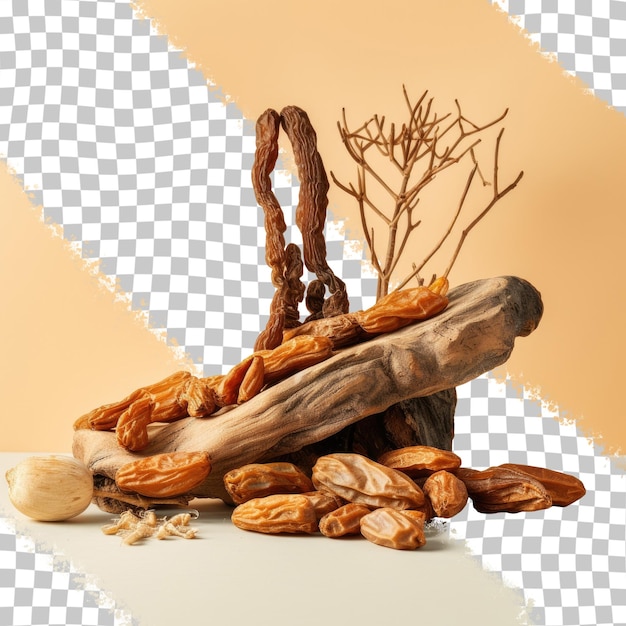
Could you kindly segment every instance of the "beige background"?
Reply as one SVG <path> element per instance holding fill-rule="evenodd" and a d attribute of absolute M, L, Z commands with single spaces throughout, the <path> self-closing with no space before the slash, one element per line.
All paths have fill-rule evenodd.
<path fill-rule="evenodd" d="M 618 358 L 624 347 L 624 326 L 621 321 L 625 292 L 621 279 L 623 260 L 626 119 L 585 92 L 581 84 L 565 76 L 558 64 L 547 61 L 502 13 L 483 0 L 449 0 L 437 3 L 388 0 L 381 11 L 355 2 L 278 3 L 237 0 L 229 3 L 145 0 L 138 6 L 180 49 L 253 120 L 264 108 L 298 104 L 308 111 L 318 132 L 320 150 L 328 167 L 345 180 L 353 176 L 352 166 L 339 140 L 335 124 L 344 106 L 356 124 L 377 112 L 402 120 L 401 84 L 417 97 L 426 88 L 445 111 L 458 97 L 467 115 L 478 122 L 493 118 L 509 106 L 501 161 L 502 181 L 510 180 L 522 168 L 526 174 L 519 185 L 470 236 L 451 277 L 453 284 L 491 275 L 515 274 L 530 280 L 542 293 L 547 311 L 538 331 L 519 342 L 510 361 L 498 373 L 531 388 L 573 420 L 610 453 L 624 451 L 626 438 L 618 389 L 623 369 Z M 72 421 L 84 412 L 185 365 L 179 359 L 72 257 L 62 239 L 52 237 L 16 183 L 3 170 L 0 179 L 2 193 L 1 274 L 5 297 L 1 315 L 6 347 L 2 367 L 4 429 L 3 450 L 69 449 Z M 361 238 L 353 201 L 335 188 L 330 198 L 333 217 L 347 222 L 347 236 Z M 406 268 L 415 259 L 406 256 Z"/>

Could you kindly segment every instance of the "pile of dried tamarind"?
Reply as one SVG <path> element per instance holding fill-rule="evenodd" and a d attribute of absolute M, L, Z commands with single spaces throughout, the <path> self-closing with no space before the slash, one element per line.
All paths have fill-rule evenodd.
<path fill-rule="evenodd" d="M 461 458 L 453 452 L 419 445 L 386 452 L 377 462 L 357 453 L 333 453 L 318 458 L 310 477 L 290 462 L 253 463 L 231 471 L 224 476 L 224 484 L 236 507 L 232 514 L 232 522 L 240 529 L 269 534 L 296 533 L 310 534 L 319 532 L 326 537 L 362 536 L 375 544 L 399 550 L 411 550 L 425 546 L 424 524 L 434 518 L 450 518 L 461 512 L 470 500 L 476 510 L 483 513 L 535 511 L 553 506 L 566 506 L 585 496 L 585 487 L 576 477 L 552 470 L 522 464 L 505 464 L 483 470 L 461 468 Z"/>

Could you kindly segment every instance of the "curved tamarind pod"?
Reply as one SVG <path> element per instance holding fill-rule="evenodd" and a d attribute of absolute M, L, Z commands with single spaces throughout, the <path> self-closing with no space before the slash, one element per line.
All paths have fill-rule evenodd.
<path fill-rule="evenodd" d="M 446 308 L 448 301 L 447 297 L 422 286 L 393 292 L 382 298 L 374 305 L 367 310 L 354 313 L 359 324 L 367 333 L 378 334 L 394 331 L 414 322 L 432 317 Z"/>
<path fill-rule="evenodd" d="M 318 337 L 310 335 L 303 335 L 294 338 L 282 344 L 273 350 L 258 352 L 257 355 L 262 357 L 264 361 L 264 384 L 271 384 L 286 378 L 296 372 L 305 369 L 330 357 L 333 353 L 333 346 L 331 340 L 326 337 Z"/>
<path fill-rule="evenodd" d="M 318 279 L 314 279 L 309 284 L 306 291 L 305 305 L 310 314 L 305 320 L 305 323 L 323 317 L 323 310 L 325 291 L 326 287 L 322 281 Z"/>
<path fill-rule="evenodd" d="M 281 123 L 291 143 L 300 183 L 299 199 L 296 211 L 296 224 L 302 233 L 303 241 L 304 262 L 307 268 L 312 272 L 329 288 L 331 295 L 323 307 L 324 316 L 329 317 L 348 312 L 349 306 L 345 283 L 334 275 L 326 260 L 326 244 L 324 236 L 324 230 L 328 200 L 329 183 L 321 157 L 317 149 L 317 137 L 306 112 L 297 106 L 286 106 L 280 113 Z"/>
<path fill-rule="evenodd" d="M 569 505 L 583 497 L 586 493 L 586 489 L 583 483 L 577 477 L 551 469 L 523 464 L 506 463 L 499 466 L 500 467 L 516 471 L 523 474 L 526 474 L 539 481 L 547 491 L 551 498 L 553 505 L 563 507 Z"/>
<path fill-rule="evenodd" d="M 262 357 L 258 355 L 252 355 L 251 363 L 246 372 L 238 391 L 237 400 L 237 404 L 241 404 L 247 401 L 259 393 L 265 384 L 264 380 L 265 370 L 265 363 Z"/>
<path fill-rule="evenodd" d="M 149 394 L 144 392 L 143 395 L 132 403 L 127 410 L 122 413 L 118 420 L 115 432 L 117 441 L 119 445 L 131 451 L 139 451 L 147 447 L 149 442 L 148 431 L 148 427 L 152 420 L 151 415 L 153 404 L 152 400 Z"/>
<path fill-rule="evenodd" d="M 292 328 L 300 325 L 298 305 L 304 299 L 305 286 L 301 279 L 303 272 L 303 264 L 300 249 L 296 244 L 291 243 L 287 245 L 285 252 L 285 280 L 281 288 L 284 310 L 284 328 Z M 279 345 L 280 341 L 276 344 Z"/>
<path fill-rule="evenodd" d="M 213 390 L 205 385 L 201 380 L 186 372 L 179 372 L 149 387 L 143 389 L 142 395 L 138 398 L 120 415 L 116 427 L 116 437 L 119 444 L 132 451 L 138 451 L 144 449 L 148 444 L 148 426 L 152 423 L 158 422 L 162 423 L 176 421 L 189 415 L 202 416 L 214 413 L 217 404 Z"/>
<path fill-rule="evenodd" d="M 449 288 L 449 284 L 448 280 L 444 275 L 435 279 L 428 287 L 429 290 L 440 295 L 445 296 L 447 293 Z"/>
<path fill-rule="evenodd" d="M 237 403 L 240 388 L 245 378 L 247 373 L 253 362 L 253 356 L 251 355 L 232 367 L 227 374 L 220 378 L 214 388 L 215 397 L 217 406 L 222 407 L 232 405 Z"/>
<path fill-rule="evenodd" d="M 265 227 L 267 239 L 266 252 L 266 262 L 271 271 L 272 283 L 277 287 L 281 285 L 284 279 L 285 255 L 284 257 L 285 243 L 283 233 L 287 230 L 282 210 L 278 201 L 272 190 L 270 175 L 274 169 L 278 156 L 279 149 L 278 140 L 280 128 L 280 116 L 274 109 L 267 109 L 256 121 L 256 150 L 251 172 L 252 183 L 255 196 L 265 215 Z"/>
<path fill-rule="evenodd" d="M 184 389 L 186 384 L 191 380 L 192 376 L 188 371 L 178 371 L 162 380 L 151 385 L 137 389 L 120 401 L 104 405 L 78 418 L 74 424 L 74 429 L 89 428 L 93 430 L 113 430 L 116 426 L 121 415 L 129 409 L 131 405 L 139 400 L 146 394 L 153 398 L 154 403 L 165 401 L 165 414 L 170 410 L 170 398 L 174 397 L 176 404 L 181 394 L 176 392 L 177 388 Z"/>
<path fill-rule="evenodd" d="M 430 288 L 424 286 L 392 292 L 364 311 L 359 311 L 328 318 L 317 319 L 307 322 L 296 328 L 287 330 L 283 333 L 283 341 L 288 341 L 298 336 L 311 335 L 329 337 L 334 348 L 338 348 L 356 344 L 375 335 L 393 331 L 418 321 L 428 319 L 446 308 L 449 299 L 444 295 L 447 290 L 447 281 L 444 277 L 434 286 L 443 292 L 438 293 Z"/>
<path fill-rule="evenodd" d="M 117 439 L 120 445 L 132 451 L 139 451 L 148 445 L 148 426 L 154 422 L 169 422 L 178 420 L 189 415 L 202 416 L 214 413 L 216 406 L 214 393 L 210 386 L 188 372 L 179 371 L 154 384 L 136 390 L 121 401 L 105 405 L 96 409 L 76 420 L 73 428 L 90 428 L 94 430 L 115 430 Z"/>
<path fill-rule="evenodd" d="M 279 149 L 278 138 L 280 127 L 280 116 L 275 110 L 267 109 L 256 121 L 256 148 L 254 161 L 251 172 L 252 183 L 255 196 L 265 215 L 266 247 L 266 262 L 271 271 L 271 280 L 276 289 L 270 308 L 270 316 L 265 329 L 259 335 L 255 344 L 255 350 L 271 348 L 279 344 L 285 322 L 285 312 L 282 288 L 285 281 L 286 261 L 284 233 L 286 229 L 283 212 L 277 199 L 272 190 L 270 176 L 276 164 Z"/>
<path fill-rule="evenodd" d="M 215 394 L 211 386 L 207 385 L 204 381 L 193 376 L 189 381 L 187 386 L 183 394 L 182 400 L 186 401 L 188 415 L 194 417 L 202 417 L 212 414 L 217 408 Z"/>
<path fill-rule="evenodd" d="M 117 470 L 115 477 L 115 483 L 122 490 L 153 498 L 169 498 L 186 494 L 203 481 L 209 474 L 211 470 L 211 462 L 209 456 L 206 452 L 179 452 L 162 453 L 140 458 L 123 465 Z"/>
<path fill-rule="evenodd" d="M 120 415 L 129 408 L 132 403 L 141 397 L 143 390 L 137 389 L 122 400 L 114 403 L 110 403 L 97 408 L 82 416 L 74 422 L 73 427 L 76 430 L 81 429 L 104 430 L 113 430 L 117 424 Z"/>
<path fill-rule="evenodd" d="M 334 349 L 336 349 L 356 344 L 372 336 L 364 331 L 358 322 L 357 313 L 347 313 L 333 317 L 313 319 L 296 328 L 285 330 L 283 337 L 284 342 L 290 341 L 296 337 L 309 335 L 312 336 L 327 337 L 331 342 Z"/>

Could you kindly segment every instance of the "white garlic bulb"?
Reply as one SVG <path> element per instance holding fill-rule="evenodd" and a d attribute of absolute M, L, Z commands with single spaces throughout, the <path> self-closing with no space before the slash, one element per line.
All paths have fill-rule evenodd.
<path fill-rule="evenodd" d="M 89 469 L 77 459 L 68 456 L 53 455 L 49 456 L 36 456 L 27 458 L 5 473 L 9 488 L 9 496 L 12 503 L 21 513 L 35 520 L 42 521 L 63 521 L 79 515 L 89 506 L 93 496 L 93 477 Z"/>

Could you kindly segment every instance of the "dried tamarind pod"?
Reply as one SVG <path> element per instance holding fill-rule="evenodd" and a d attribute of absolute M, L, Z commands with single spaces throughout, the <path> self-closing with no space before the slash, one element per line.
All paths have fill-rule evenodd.
<path fill-rule="evenodd" d="M 323 282 L 319 279 L 315 279 L 310 281 L 306 290 L 305 305 L 310 314 L 305 320 L 305 323 L 316 319 L 323 318 L 323 308 L 326 288 Z"/>
<path fill-rule="evenodd" d="M 441 470 L 434 473 L 427 478 L 422 487 L 423 492 L 428 499 L 432 507 L 434 513 L 437 517 L 448 518 L 454 517 L 464 509 L 468 500 L 468 491 L 463 481 L 450 472 Z"/>
<path fill-rule="evenodd" d="M 265 383 L 271 384 L 287 377 L 296 372 L 327 359 L 334 354 L 332 343 L 327 337 L 316 337 L 308 335 L 296 337 L 283 343 L 272 351 L 264 351 L 257 353 L 264 359 Z"/>
<path fill-rule="evenodd" d="M 284 328 L 293 328 L 300 325 L 299 304 L 303 300 L 305 292 L 305 286 L 301 279 L 303 272 L 303 266 L 300 248 L 295 244 L 289 243 L 285 250 L 285 280 L 281 289 L 284 309 L 285 313 L 284 320 Z"/>
<path fill-rule="evenodd" d="M 265 213 L 265 228 L 267 237 L 266 246 L 266 262 L 271 271 L 271 279 L 274 286 L 279 287 L 284 279 L 284 254 L 285 248 L 284 233 L 286 229 L 283 212 L 277 199 L 272 190 L 271 175 L 277 161 L 279 150 L 278 138 L 280 130 L 280 115 L 275 111 L 268 108 L 256 121 L 256 150 L 251 172 L 252 185 L 257 201 Z"/>
<path fill-rule="evenodd" d="M 251 367 L 253 362 L 253 356 L 251 355 L 232 367 L 227 374 L 218 379 L 217 383 L 214 388 L 217 406 L 223 407 L 236 404 L 239 396 L 239 391 L 248 371 Z"/>
<path fill-rule="evenodd" d="M 360 524 L 361 534 L 371 542 L 382 546 L 400 550 L 412 550 L 422 547 L 426 542 L 422 523 L 401 511 L 387 507 L 382 507 L 370 512 L 361 519 Z"/>
<path fill-rule="evenodd" d="M 182 400 L 186 402 L 187 414 L 193 417 L 203 417 L 212 414 L 216 409 L 216 401 L 213 389 L 201 379 L 194 377 L 190 378 L 183 394 Z"/>
<path fill-rule="evenodd" d="M 395 291 L 382 298 L 367 310 L 354 313 L 357 321 L 364 331 L 374 334 L 378 334 L 395 331 L 417 321 L 428 319 L 445 309 L 449 303 L 447 297 L 422 286 L 414 288 Z"/>
<path fill-rule="evenodd" d="M 234 503 L 241 504 L 249 500 L 270 495 L 293 493 L 305 493 L 313 490 L 313 485 L 310 479 L 301 470 L 291 463 L 287 462 L 270 462 L 268 463 L 253 463 L 231 470 L 224 475 L 224 486 Z"/>
<path fill-rule="evenodd" d="M 149 442 L 148 427 L 152 420 L 151 416 L 152 400 L 148 394 L 144 394 L 134 401 L 118 420 L 115 432 L 117 441 L 119 445 L 131 451 L 139 451 L 147 447 Z"/>
<path fill-rule="evenodd" d="M 211 470 L 209 455 L 204 452 L 172 452 L 147 456 L 128 463 L 120 467 L 115 474 L 115 483 L 122 490 L 136 493 L 150 498 L 166 498 L 183 495 L 188 493 L 208 476 Z"/>
<path fill-rule="evenodd" d="M 296 211 L 296 223 L 302 234 L 304 262 L 309 271 L 314 272 L 322 283 L 327 286 L 331 294 L 322 307 L 324 316 L 329 317 L 348 312 L 349 304 L 345 283 L 335 276 L 326 259 L 326 246 L 324 231 L 328 201 L 329 182 L 321 157 L 317 149 L 317 136 L 306 112 L 297 106 L 287 106 L 280 111 L 281 124 L 291 143 L 300 184 L 299 199 Z"/>
<path fill-rule="evenodd" d="M 239 505 L 233 510 L 231 518 L 234 525 L 241 529 L 268 534 L 293 533 L 300 533 L 311 534 L 317 532 L 318 526 L 318 520 L 311 500 L 302 494 L 277 494 L 249 500 Z"/>
<path fill-rule="evenodd" d="M 330 337 L 335 348 L 353 345 L 379 334 L 390 332 L 432 317 L 445 309 L 449 303 L 447 297 L 426 287 L 418 287 L 391 293 L 366 310 L 324 318 L 310 316 L 302 325 L 284 332 L 283 341 L 306 334 Z"/>
<path fill-rule="evenodd" d="M 467 468 L 460 468 L 455 471 L 455 475 L 464 482 L 475 509 L 482 513 L 508 512 L 513 513 L 546 509 L 552 505 L 552 500 L 546 489 L 538 480 L 527 474 L 503 467 L 491 467 L 484 470 L 475 470 Z"/>
<path fill-rule="evenodd" d="M 424 504 L 424 495 L 420 488 L 408 477 L 402 473 L 384 466 L 362 455 L 354 453 L 334 453 L 320 457 L 313 468 L 312 480 L 317 490 L 331 492 L 347 501 L 363 504 L 372 507 L 389 507 L 399 509 L 417 509 Z"/>
<path fill-rule="evenodd" d="M 453 470 L 459 468 L 461 464 L 461 458 L 453 452 L 426 445 L 415 445 L 389 451 L 378 458 L 378 462 L 388 467 L 401 471 L 411 477 L 427 476 L 441 470 Z"/>
<path fill-rule="evenodd" d="M 334 348 L 339 348 L 356 344 L 372 336 L 364 331 L 358 323 L 356 313 L 347 313 L 332 317 L 315 319 L 304 323 L 296 328 L 285 330 L 283 337 L 284 342 L 299 336 L 309 335 L 322 337 L 326 337 L 331 341 Z"/>
<path fill-rule="evenodd" d="M 583 483 L 577 478 L 571 475 L 551 469 L 521 464 L 508 463 L 498 466 L 500 467 L 507 468 L 530 476 L 539 481 L 548 492 L 552 500 L 552 505 L 564 507 L 569 505 L 583 497 L 586 493 L 586 489 Z"/>
<path fill-rule="evenodd" d="M 253 189 L 258 203 L 264 211 L 266 238 L 266 262 L 271 271 L 271 280 L 276 289 L 270 308 L 270 316 L 265 329 L 259 335 L 254 346 L 254 350 L 269 349 L 277 346 L 281 341 L 285 320 L 285 312 L 282 289 L 285 281 L 286 260 L 284 235 L 286 228 L 283 212 L 277 199 L 272 190 L 270 175 L 274 169 L 279 153 L 278 137 L 280 130 L 280 115 L 272 109 L 268 109 L 259 116 L 256 123 L 256 149 L 251 174 Z"/>
<path fill-rule="evenodd" d="M 263 358 L 257 355 L 252 355 L 251 362 L 238 389 L 237 404 L 242 404 L 258 394 L 264 385 L 265 368 Z"/>
<path fill-rule="evenodd" d="M 425 523 L 429 518 L 423 510 L 402 509 L 404 510 L 400 510 L 400 513 L 406 516 L 415 521 L 423 527 Z"/>
<path fill-rule="evenodd" d="M 179 371 L 154 384 L 136 390 L 121 401 L 102 406 L 79 418 L 74 424 L 74 428 L 90 428 L 94 430 L 115 430 L 117 440 L 121 446 L 132 451 L 139 451 L 148 445 L 148 426 L 154 422 L 171 422 L 190 415 L 201 416 L 211 414 L 215 409 L 215 400 L 213 392 L 204 382 L 186 371 Z"/>
<path fill-rule="evenodd" d="M 320 492 L 321 491 L 313 490 L 315 491 L 304 492 L 302 495 L 306 496 L 311 502 L 315 510 L 318 520 L 328 513 L 345 504 L 345 501 L 339 497 L 333 494 Z"/>
<path fill-rule="evenodd" d="M 361 531 L 361 521 L 364 516 L 371 512 L 370 508 L 362 504 L 352 503 L 348 503 L 322 516 L 319 522 L 319 530 L 324 536 L 332 538 L 337 538 L 349 535 L 358 535 Z"/>
<path fill-rule="evenodd" d="M 75 428 L 89 428 L 93 430 L 113 430 L 116 426 L 121 415 L 135 402 L 145 396 L 151 397 L 153 404 L 158 403 L 165 421 L 169 413 L 178 402 L 180 388 L 184 389 L 192 375 L 186 371 L 178 371 L 158 382 L 135 390 L 121 401 L 104 405 L 84 415 L 75 422 Z"/>

